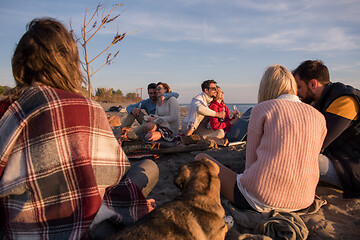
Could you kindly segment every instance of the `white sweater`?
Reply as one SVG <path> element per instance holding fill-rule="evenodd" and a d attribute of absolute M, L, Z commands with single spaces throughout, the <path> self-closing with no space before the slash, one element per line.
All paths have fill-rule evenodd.
<path fill-rule="evenodd" d="M 168 125 L 170 129 L 173 133 L 172 136 L 175 136 L 178 132 L 180 120 L 180 116 L 179 105 L 178 101 L 175 97 L 171 97 L 168 99 L 164 99 L 162 106 L 156 105 L 156 110 L 155 114 L 160 117 L 154 121 L 156 122 L 156 123 L 160 125 L 160 124 L 166 126 Z M 166 123 L 168 124 L 163 124 Z"/>
<path fill-rule="evenodd" d="M 209 97 L 206 93 L 202 92 L 202 93 L 193 98 L 190 105 L 188 114 L 187 115 L 183 122 L 187 123 L 187 128 L 190 129 L 197 129 L 198 126 L 205 116 L 209 116 L 214 117 L 216 116 L 216 112 L 212 110 L 208 107 L 213 99 L 213 98 Z"/>

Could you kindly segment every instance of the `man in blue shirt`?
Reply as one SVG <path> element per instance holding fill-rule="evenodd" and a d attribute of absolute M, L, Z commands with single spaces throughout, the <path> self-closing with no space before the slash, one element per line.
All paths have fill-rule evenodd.
<path fill-rule="evenodd" d="M 131 126 L 135 120 L 136 119 L 140 125 L 143 123 L 145 114 L 140 109 L 144 109 L 148 115 L 153 114 L 155 114 L 157 100 L 156 89 L 157 86 L 156 83 L 151 83 L 147 86 L 149 98 L 145 99 L 137 103 L 127 106 L 126 109 L 128 113 L 128 115 L 122 122 L 122 126 L 121 124 L 120 128 L 127 127 L 131 127 Z M 161 100 L 167 99 L 173 96 L 177 98 L 180 94 L 173 92 L 169 92 L 171 93 L 166 93 L 161 96 Z"/>

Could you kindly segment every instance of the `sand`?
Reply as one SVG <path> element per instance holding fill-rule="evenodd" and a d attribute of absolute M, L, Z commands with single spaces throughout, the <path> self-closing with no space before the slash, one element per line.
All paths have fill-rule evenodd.
<path fill-rule="evenodd" d="M 308 239 L 360 239 L 360 199 L 343 199 L 341 190 L 323 185 L 318 185 L 316 193 L 318 196 L 327 201 L 327 204 L 324 206 L 315 214 L 302 217 L 309 231 Z M 158 183 L 148 197 L 155 199 L 157 206 L 165 202 L 173 199 L 179 192 L 173 183 L 173 178 L 177 171 L 178 167 L 185 163 L 192 161 L 195 155 L 201 152 L 192 152 L 188 153 L 178 153 L 162 155 L 156 161 L 160 171 L 160 175 Z M 220 148 L 211 150 L 201 151 L 210 155 L 234 171 L 240 173 L 244 170 L 245 164 L 245 146 L 231 146 L 233 147 Z M 181 108 L 181 120 L 186 116 L 187 108 Z M 118 115 L 122 120 L 126 115 L 126 113 L 111 113 L 108 115 Z M 119 105 L 108 103 L 101 106 L 106 110 L 111 106 Z"/>

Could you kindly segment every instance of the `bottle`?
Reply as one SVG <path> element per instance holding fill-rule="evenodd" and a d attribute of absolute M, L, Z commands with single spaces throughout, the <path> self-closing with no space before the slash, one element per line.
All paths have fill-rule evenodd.
<path fill-rule="evenodd" d="M 234 116 L 240 117 L 240 113 L 236 106 L 237 105 L 233 105 L 234 112 Z"/>

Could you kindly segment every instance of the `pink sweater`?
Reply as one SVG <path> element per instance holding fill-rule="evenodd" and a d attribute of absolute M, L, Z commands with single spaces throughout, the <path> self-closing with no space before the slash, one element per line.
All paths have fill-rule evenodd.
<path fill-rule="evenodd" d="M 319 178 L 318 158 L 324 138 L 327 132 L 325 119 L 321 113 L 311 106 L 303 103 L 286 100 L 275 99 L 260 103 L 254 107 L 252 111 L 248 128 L 248 137 L 246 153 L 246 168 L 240 180 L 241 184 L 245 189 L 259 200 L 268 205 L 275 207 L 293 209 L 300 209 L 305 208 L 312 204 L 315 195 L 315 191 Z"/>

